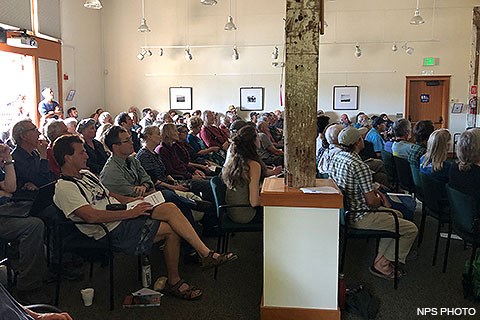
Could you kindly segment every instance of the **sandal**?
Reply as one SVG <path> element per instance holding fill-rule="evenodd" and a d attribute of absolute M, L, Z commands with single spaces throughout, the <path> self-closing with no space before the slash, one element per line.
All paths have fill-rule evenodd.
<path fill-rule="evenodd" d="M 394 268 L 390 273 L 386 274 L 385 274 L 376 269 L 374 265 L 372 265 L 369 269 L 370 273 L 375 276 L 383 279 L 390 280 L 394 280 Z M 402 275 L 402 274 L 399 270 L 398 276 L 396 277 L 400 278 Z"/>
<path fill-rule="evenodd" d="M 202 291 L 194 286 L 187 284 L 184 279 L 180 279 L 175 285 L 171 285 L 167 281 L 163 290 L 161 290 L 162 293 L 185 300 L 196 300 L 200 299 L 202 295 Z M 180 292 L 180 288 L 184 283 L 188 286 L 185 290 L 181 291 Z M 198 292 L 198 295 L 194 294 Z"/>
<path fill-rule="evenodd" d="M 212 249 L 206 257 L 201 257 L 201 267 L 206 269 L 209 268 L 217 267 L 238 259 L 238 257 L 236 254 L 232 253 L 219 254 L 219 256 L 215 259 L 213 256 L 215 252 Z"/>

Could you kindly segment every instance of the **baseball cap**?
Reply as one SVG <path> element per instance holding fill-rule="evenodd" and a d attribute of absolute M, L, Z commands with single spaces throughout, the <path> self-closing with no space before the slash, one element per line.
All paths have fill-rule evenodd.
<path fill-rule="evenodd" d="M 361 137 L 362 136 L 361 132 L 357 129 L 351 126 L 348 127 L 343 129 L 339 134 L 338 138 L 339 144 L 346 146 L 351 146 L 357 142 Z"/>

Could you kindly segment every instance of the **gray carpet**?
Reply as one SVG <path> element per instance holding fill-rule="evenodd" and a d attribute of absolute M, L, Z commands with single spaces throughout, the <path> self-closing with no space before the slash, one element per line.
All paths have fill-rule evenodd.
<path fill-rule="evenodd" d="M 193 319 L 197 320 L 218 319 L 237 319 L 254 320 L 259 319 L 259 308 L 262 286 L 262 234 L 250 234 L 238 234 L 231 240 L 230 249 L 239 254 L 240 260 L 220 268 L 218 280 L 213 281 L 213 271 L 203 271 L 197 266 L 187 265 L 181 267 L 181 272 L 186 280 L 202 289 L 204 294 L 201 300 L 190 302 L 164 296 L 161 307 L 125 309 L 121 306 L 124 296 L 140 288 L 137 278 L 137 262 L 135 258 L 121 255 L 115 257 L 116 274 L 115 311 L 108 311 L 108 269 L 95 266 L 93 278 L 77 282 L 63 282 L 60 307 L 72 314 L 75 319 Z M 461 280 L 461 273 L 465 261 L 470 255 L 470 250 L 464 250 L 463 242 L 456 240 L 452 242 L 447 273 L 442 273 L 443 256 L 446 240 L 441 240 L 438 259 L 435 267 L 431 266 L 436 226 L 436 220 L 427 217 L 426 232 L 423 244 L 418 250 L 419 255 L 418 260 L 406 263 L 407 275 L 400 280 L 398 291 L 394 290 L 392 282 L 374 277 L 367 271 L 374 258 L 375 241 L 353 240 L 349 242 L 345 267 L 345 276 L 347 287 L 352 288 L 362 283 L 381 304 L 377 319 L 432 319 L 427 316 L 417 316 L 417 308 L 472 307 L 477 309 L 477 316 L 480 311 L 479 305 L 463 299 Z M 96 289 L 94 305 L 90 307 L 83 307 L 81 300 L 79 289 L 92 285 Z M 152 257 L 152 271 L 154 279 L 165 274 L 161 252 L 156 250 Z M 342 319 L 361 319 L 360 317 L 343 312 Z M 215 238 L 207 241 L 212 248 L 215 244 Z M 89 270 L 85 264 L 85 274 Z"/>

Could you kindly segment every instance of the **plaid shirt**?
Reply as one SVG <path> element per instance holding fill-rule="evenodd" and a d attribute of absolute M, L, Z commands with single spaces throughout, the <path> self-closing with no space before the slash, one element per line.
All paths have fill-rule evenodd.
<path fill-rule="evenodd" d="M 408 160 L 410 164 L 414 164 L 417 168 L 419 168 L 421 156 L 425 154 L 426 152 L 426 147 L 423 145 L 416 143 L 418 144 L 413 145 L 410 150 L 408 154 Z"/>
<path fill-rule="evenodd" d="M 330 165 L 330 174 L 344 195 L 344 203 L 346 207 L 345 210 L 369 210 L 364 194 L 373 191 L 373 180 L 371 172 L 369 168 L 361 159 L 357 153 L 353 152 L 340 151 L 335 156 Z M 359 221 L 367 213 L 363 212 L 354 214 L 353 221 Z"/>

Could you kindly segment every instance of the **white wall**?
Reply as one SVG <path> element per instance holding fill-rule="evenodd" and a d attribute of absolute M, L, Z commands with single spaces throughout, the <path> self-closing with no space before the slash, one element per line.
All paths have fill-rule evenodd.
<path fill-rule="evenodd" d="M 65 0 L 60 3 L 62 38 L 63 43 L 62 50 L 62 70 L 64 74 L 68 75 L 68 80 L 63 80 L 63 98 L 66 99 L 68 92 L 72 89 L 76 90 L 74 101 L 64 101 L 63 104 L 65 112 L 71 106 L 76 106 L 79 111 L 81 117 L 86 117 L 92 113 L 96 108 L 104 105 L 104 84 L 103 67 L 102 34 L 101 11 L 87 9 L 83 7 L 84 0 Z"/>
<path fill-rule="evenodd" d="M 152 32 L 146 35 L 136 32 L 141 16 L 141 2 L 129 0 L 102 0 L 104 7 L 100 12 L 84 9 L 81 0 L 62 1 L 62 31 L 65 44 L 75 46 L 75 76 L 78 98 L 89 111 L 102 104 L 115 114 L 133 105 L 142 108 L 148 106 L 163 111 L 169 109 L 168 88 L 172 86 L 193 86 L 194 109 L 211 109 L 222 112 L 231 104 L 239 105 L 239 88 L 243 86 L 265 86 L 265 110 L 273 110 L 279 107 L 279 88 L 282 70 L 271 67 L 271 51 L 276 43 L 283 49 L 283 19 L 285 15 L 285 0 L 256 1 L 252 0 L 233 0 L 233 16 L 238 29 L 235 33 L 222 30 L 229 10 L 229 2 L 223 0 L 213 7 L 201 5 L 199 0 L 170 1 L 145 0 L 147 21 Z M 318 108 L 332 112 L 332 86 L 337 85 L 360 85 L 359 109 L 368 113 L 386 112 L 391 115 L 404 111 L 405 75 L 419 75 L 423 70 L 430 69 L 436 74 L 452 74 L 450 98 L 460 102 L 468 101 L 468 88 L 473 6 L 480 5 L 480 0 L 422 0 L 420 9 L 426 23 L 420 26 L 408 25 L 417 1 L 376 0 L 326 1 L 326 19 L 329 25 L 321 39 L 320 52 L 320 75 Z M 164 56 L 160 58 L 152 48 L 154 55 L 139 61 L 136 57 L 142 46 L 211 46 L 207 48 L 192 48 L 193 60 L 187 63 L 182 49 L 164 49 Z M 457 131 L 465 127 L 465 114 L 450 116 L 450 129 Z M 423 57 L 439 57 L 439 65 L 427 68 L 422 67 Z M 240 52 L 240 61 L 231 60 L 231 47 L 236 42 Z M 406 40 L 415 50 L 411 56 L 406 55 L 400 47 Z M 359 41 L 363 54 L 361 58 L 354 58 L 354 43 Z M 394 40 L 400 49 L 395 53 L 390 51 Z M 101 20 L 103 39 L 98 32 Z M 100 57 L 103 40 L 103 67 Z M 103 76 L 106 84 L 103 90 Z"/>

